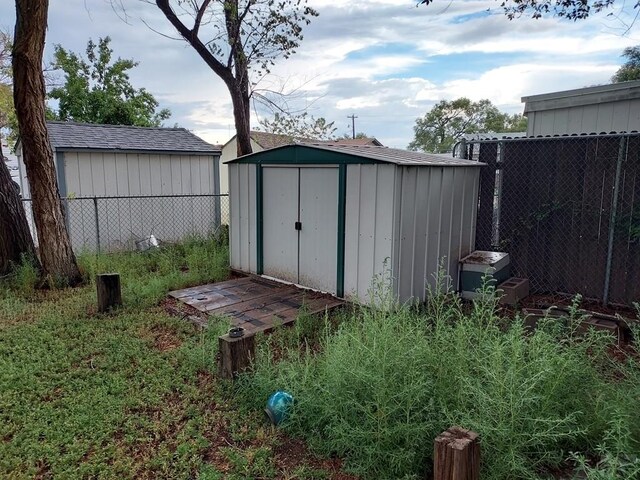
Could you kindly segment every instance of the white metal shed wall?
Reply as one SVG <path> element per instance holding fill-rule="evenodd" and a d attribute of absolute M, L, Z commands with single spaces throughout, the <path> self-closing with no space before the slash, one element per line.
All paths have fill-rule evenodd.
<path fill-rule="evenodd" d="M 66 151 L 64 155 L 64 159 L 67 194 L 78 196 L 107 196 L 205 194 L 215 194 L 215 170 L 214 157 L 202 155 L 95 152 L 84 152 Z"/>
<path fill-rule="evenodd" d="M 528 136 L 585 133 L 592 133 L 640 130 L 640 99 L 622 101 L 562 108 L 530 112 L 528 114 L 528 123 L 527 132 Z"/>
<path fill-rule="evenodd" d="M 382 274 L 385 267 L 391 270 L 394 230 L 394 199 L 396 195 L 396 178 L 397 166 L 389 164 L 356 164 L 347 166 L 347 186 L 346 191 L 344 291 L 347 298 L 357 298 L 363 301 L 367 301 L 374 276 Z"/>
<path fill-rule="evenodd" d="M 217 189 L 215 162 L 219 161 L 216 157 L 206 155 L 98 152 L 94 151 L 63 151 L 65 182 L 60 188 L 69 197 L 94 197 L 165 196 L 215 194 Z M 162 197 L 153 199 L 141 198 L 100 200 L 97 206 L 102 249 L 130 248 L 133 241 L 151 234 L 165 241 L 177 241 L 191 234 L 207 234 L 216 220 L 216 212 L 209 197 Z M 95 208 L 91 201 L 68 201 L 68 215 L 72 245 L 88 247 L 97 246 Z M 199 225 L 200 231 L 193 225 Z M 200 215 L 196 220 L 193 215 Z"/>
<path fill-rule="evenodd" d="M 400 301 L 425 300 L 427 286 L 435 287 L 435 276 L 440 261 L 452 281 L 451 288 L 457 289 L 459 270 L 458 261 L 474 249 L 478 191 L 480 169 L 473 167 L 398 167 L 401 177 L 401 188 L 396 199 L 399 204 L 399 231 L 397 259 L 394 263 L 395 290 Z"/>
<path fill-rule="evenodd" d="M 230 195 L 230 263 L 232 268 L 247 272 L 256 273 L 257 269 L 256 188 L 256 164 L 228 164 Z"/>

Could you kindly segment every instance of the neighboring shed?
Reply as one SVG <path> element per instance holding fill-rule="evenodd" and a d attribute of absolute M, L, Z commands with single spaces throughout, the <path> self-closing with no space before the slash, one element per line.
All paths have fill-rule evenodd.
<path fill-rule="evenodd" d="M 633 81 L 523 97 L 521 101 L 525 103 L 524 114 L 528 119 L 527 136 L 614 132 L 623 132 L 640 131 L 640 80 Z"/>
<path fill-rule="evenodd" d="M 369 301 L 368 295 L 375 277 L 387 273 L 391 275 L 393 292 L 400 301 L 425 299 L 427 285 L 433 285 L 440 261 L 452 280 L 452 288 L 458 288 L 458 261 L 474 249 L 475 229 L 480 163 L 476 162 L 382 147 L 327 144 L 289 145 L 245 156 L 229 162 L 231 220 L 230 225 L 231 267 L 239 270 L 260 274 L 349 298 Z"/>
<path fill-rule="evenodd" d="M 210 218 L 198 219 L 203 228 L 220 221 L 220 209 L 207 207 L 213 204 L 211 197 L 194 197 L 185 202 L 186 197 L 194 195 L 213 195 L 219 193 L 219 168 L 220 148 L 209 144 L 183 128 L 155 128 L 62 122 L 46 122 L 54 154 L 60 196 L 72 198 L 99 197 L 105 200 L 95 204 L 87 201 L 71 200 L 67 202 L 67 218 L 74 248 L 97 246 L 96 229 L 100 231 L 103 239 L 109 239 L 111 245 L 102 244 L 103 248 L 123 246 L 136 238 L 153 234 L 165 240 L 176 240 L 189 233 L 208 233 L 191 231 L 193 223 L 186 221 L 197 212 L 207 212 Z M 20 148 L 18 148 L 21 187 L 24 198 L 30 199 L 30 192 Z M 193 202 L 204 202 L 201 208 Z M 95 213 L 99 209 L 99 223 Z M 135 197 L 125 201 L 122 197 Z"/>

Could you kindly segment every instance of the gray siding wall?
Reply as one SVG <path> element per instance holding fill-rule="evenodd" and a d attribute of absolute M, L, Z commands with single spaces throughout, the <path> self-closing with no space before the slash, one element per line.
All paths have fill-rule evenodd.
<path fill-rule="evenodd" d="M 256 191 L 256 164 L 251 164 L 228 164 L 229 180 L 230 210 L 230 263 L 232 268 L 247 272 L 256 273 L 257 269 Z"/>
<path fill-rule="evenodd" d="M 216 185 L 214 161 L 218 161 L 217 157 L 200 155 L 94 152 L 64 152 L 64 158 L 67 193 L 79 196 L 175 195 L 184 194 L 214 194 L 218 192 L 218 186 Z"/>
<path fill-rule="evenodd" d="M 218 187 L 215 162 L 219 161 L 218 156 L 196 155 L 130 153 L 98 152 L 68 152 L 63 152 L 64 182 L 60 182 L 61 195 L 71 197 L 108 197 L 193 195 L 218 193 Z M 164 241 L 178 241 L 189 235 L 206 235 L 214 229 L 218 221 L 212 199 L 176 197 L 152 199 L 128 198 L 100 200 L 97 205 L 101 250 L 111 250 L 134 247 L 134 241 L 152 234 Z M 90 201 L 73 200 L 67 203 L 68 221 L 72 244 L 77 251 L 81 248 L 94 249 L 99 245 L 96 230 L 96 206 Z"/>
<path fill-rule="evenodd" d="M 592 133 L 630 131 L 640 131 L 640 99 L 612 102 L 529 112 L 527 133 L 529 136 L 563 134 L 584 133 Z"/>
<path fill-rule="evenodd" d="M 445 273 L 451 277 L 450 288 L 457 290 L 459 270 L 458 261 L 474 249 L 480 168 L 472 167 L 400 167 L 401 187 L 396 198 L 398 210 L 397 231 L 397 259 L 394 263 L 395 292 L 401 302 L 425 299 L 428 286 L 435 287 L 435 275 L 442 260 Z"/>
<path fill-rule="evenodd" d="M 383 274 L 385 267 L 391 272 L 393 271 L 394 220 L 397 214 L 394 207 L 397 185 L 397 167 L 393 165 L 375 164 L 377 165 L 347 165 L 347 176 L 345 230 L 345 297 L 365 302 L 369 300 L 369 291 L 375 276 Z"/>

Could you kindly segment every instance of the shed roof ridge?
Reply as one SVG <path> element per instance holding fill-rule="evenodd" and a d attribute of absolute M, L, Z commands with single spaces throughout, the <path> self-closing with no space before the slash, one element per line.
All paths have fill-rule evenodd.
<path fill-rule="evenodd" d="M 150 130 L 152 129 L 157 130 L 173 130 L 175 131 L 180 130 L 188 132 L 193 134 L 191 131 L 184 127 L 174 127 L 152 126 L 127 125 L 119 124 L 105 124 L 89 122 L 66 121 L 62 120 L 47 120 L 46 123 L 49 124 L 60 124 L 67 125 L 86 126 L 90 127 L 113 128 L 139 129 Z"/>

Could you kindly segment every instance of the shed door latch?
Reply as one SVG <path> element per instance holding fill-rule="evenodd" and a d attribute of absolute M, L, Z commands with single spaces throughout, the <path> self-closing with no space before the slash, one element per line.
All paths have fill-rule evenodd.
<path fill-rule="evenodd" d="M 302 229 L 302 223 L 300 221 L 296 221 L 295 224 L 295 229 L 299 231 Z"/>

